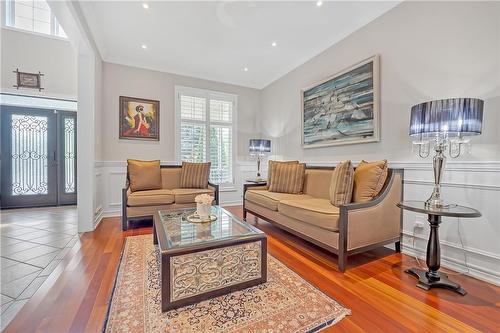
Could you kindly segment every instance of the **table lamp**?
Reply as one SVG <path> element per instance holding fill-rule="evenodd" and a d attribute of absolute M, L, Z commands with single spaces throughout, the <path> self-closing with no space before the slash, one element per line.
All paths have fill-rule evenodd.
<path fill-rule="evenodd" d="M 257 161 L 257 176 L 256 180 L 258 181 L 262 180 L 260 172 L 260 169 L 261 161 L 265 155 L 265 153 L 267 153 L 271 152 L 271 142 L 270 140 L 260 139 L 250 139 L 249 146 L 249 150 L 250 154 L 252 157 L 256 157 Z"/>
<path fill-rule="evenodd" d="M 449 207 L 442 199 L 441 194 L 441 182 L 446 159 L 445 154 L 447 150 L 450 157 L 455 158 L 459 157 L 462 153 L 462 146 L 469 145 L 470 140 L 465 137 L 481 134 L 484 101 L 476 98 L 455 98 L 451 99 L 446 99 L 430 101 L 416 105 L 411 108 L 410 126 L 409 135 L 415 139 L 412 143 L 418 147 L 418 153 L 420 157 L 427 158 L 430 154 L 431 147 L 435 152 L 433 159 L 434 181 L 434 189 L 432 194 L 426 202 L 427 208 L 436 208 L 441 209 Z"/>

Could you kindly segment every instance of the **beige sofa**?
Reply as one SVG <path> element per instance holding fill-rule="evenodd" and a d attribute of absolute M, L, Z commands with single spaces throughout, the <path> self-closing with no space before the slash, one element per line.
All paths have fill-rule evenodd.
<path fill-rule="evenodd" d="M 329 190 L 333 167 L 306 167 L 303 194 L 291 194 L 268 192 L 267 186 L 245 185 L 243 214 L 245 220 L 248 213 L 272 223 L 321 247 L 338 255 L 338 267 L 341 272 L 345 272 L 348 256 L 388 244 L 395 243 L 396 251 L 400 252 L 400 243 L 402 219 L 401 210 L 395 205 L 403 199 L 403 169 L 389 169 L 387 179 L 380 193 L 371 202 L 359 203 L 353 203 L 337 207 L 331 204 L 329 198 Z"/>
<path fill-rule="evenodd" d="M 196 207 L 194 199 L 198 194 L 209 194 L 214 196 L 215 204 L 219 203 L 219 190 L 218 185 L 209 183 L 207 189 L 192 188 L 180 188 L 181 169 L 181 165 L 162 165 L 161 170 L 162 188 L 154 190 L 146 190 L 131 192 L 129 184 L 129 178 L 127 173 L 127 182 L 125 187 L 122 191 L 122 230 L 128 230 L 128 221 L 136 219 L 152 218 L 155 211 L 162 210 L 170 210 L 174 209 Z"/>

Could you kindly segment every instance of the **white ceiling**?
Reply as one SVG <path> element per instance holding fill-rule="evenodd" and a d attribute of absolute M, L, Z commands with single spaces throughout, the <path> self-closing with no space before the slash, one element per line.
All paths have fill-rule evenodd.
<path fill-rule="evenodd" d="M 397 5 L 398 1 L 381 2 L 375 1 L 360 2 L 356 1 L 325 1 L 321 7 L 316 6 L 316 1 L 291 2 L 235 1 L 205 2 L 115 1 L 79 1 L 104 61 L 123 64 L 256 88 L 262 88 L 298 66 Z M 142 3 L 147 3 L 150 9 L 144 9 Z M 271 45 L 274 40 L 277 44 L 276 48 Z M 143 43 L 148 49 L 142 48 Z"/>

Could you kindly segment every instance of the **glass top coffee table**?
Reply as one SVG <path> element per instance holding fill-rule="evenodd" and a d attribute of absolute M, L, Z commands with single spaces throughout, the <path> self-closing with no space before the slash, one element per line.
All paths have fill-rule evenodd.
<path fill-rule="evenodd" d="M 213 206 L 211 212 L 217 216 L 217 221 L 204 223 L 192 223 L 185 218 L 196 210 L 194 209 L 184 209 L 168 211 L 159 211 L 155 213 L 153 228 L 154 243 L 159 245 L 161 260 L 160 266 L 161 276 L 162 311 L 165 311 L 187 305 L 266 282 L 267 278 L 267 242 L 266 235 L 261 231 L 245 222 L 219 206 Z"/>

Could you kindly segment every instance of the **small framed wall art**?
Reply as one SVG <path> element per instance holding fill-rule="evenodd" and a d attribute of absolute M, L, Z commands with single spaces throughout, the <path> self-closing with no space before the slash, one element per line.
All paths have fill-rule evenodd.
<path fill-rule="evenodd" d="M 159 101 L 132 97 L 120 96 L 119 99 L 119 118 L 119 139 L 125 139 L 140 140 L 159 141 L 159 115 Z"/>
<path fill-rule="evenodd" d="M 16 82 L 17 84 L 13 86 L 18 89 L 21 88 L 25 88 L 36 89 L 40 91 L 42 91 L 44 88 L 41 87 L 41 78 L 44 74 L 40 72 L 36 73 L 32 73 L 22 72 L 17 69 L 12 72 L 16 73 Z"/>

